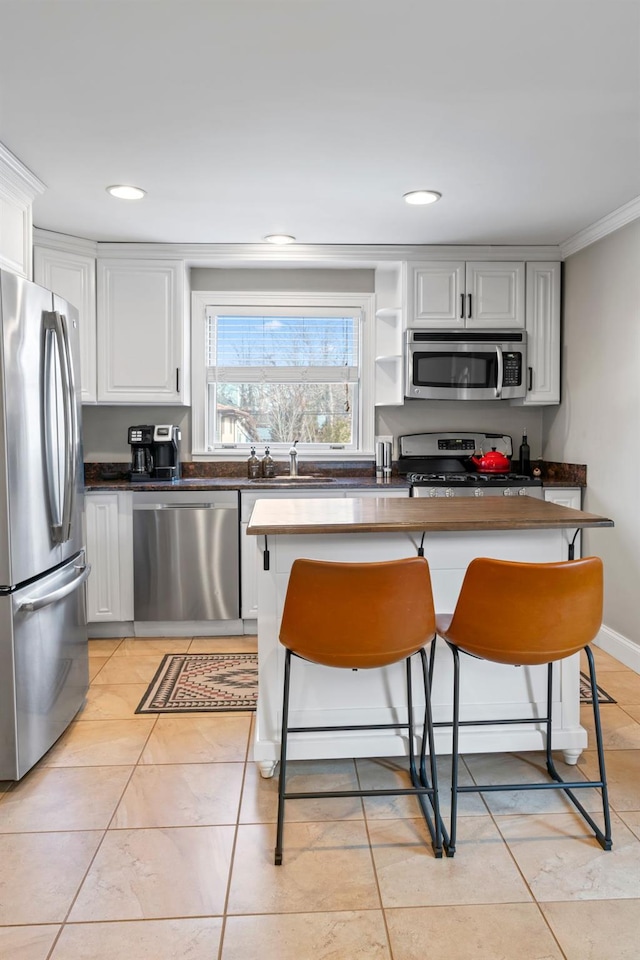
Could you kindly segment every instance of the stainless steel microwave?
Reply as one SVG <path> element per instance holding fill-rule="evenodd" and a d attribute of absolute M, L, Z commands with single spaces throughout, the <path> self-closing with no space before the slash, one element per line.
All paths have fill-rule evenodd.
<path fill-rule="evenodd" d="M 527 389 L 527 374 L 526 333 L 522 331 L 451 331 L 412 329 L 406 332 L 405 359 L 405 398 L 447 400 L 506 400 L 525 396 Z"/>

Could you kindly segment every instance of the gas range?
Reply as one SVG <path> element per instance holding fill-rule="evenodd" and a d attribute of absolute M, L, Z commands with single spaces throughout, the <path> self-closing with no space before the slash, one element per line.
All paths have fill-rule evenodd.
<path fill-rule="evenodd" d="M 411 486 L 411 495 L 415 497 L 526 496 L 543 499 L 542 480 L 515 472 L 493 473 L 478 471 L 470 459 L 474 453 L 485 453 L 495 449 L 511 460 L 513 449 L 511 437 L 507 435 L 482 433 L 426 433 L 399 437 L 399 473 L 405 474 Z"/>

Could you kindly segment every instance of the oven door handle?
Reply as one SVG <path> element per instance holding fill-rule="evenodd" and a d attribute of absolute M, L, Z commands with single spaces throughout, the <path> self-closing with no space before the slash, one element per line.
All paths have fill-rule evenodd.
<path fill-rule="evenodd" d="M 504 374 L 503 353 L 500 346 L 496 344 L 497 362 L 497 381 L 495 391 L 495 395 L 496 399 L 500 399 L 502 394 Z"/>

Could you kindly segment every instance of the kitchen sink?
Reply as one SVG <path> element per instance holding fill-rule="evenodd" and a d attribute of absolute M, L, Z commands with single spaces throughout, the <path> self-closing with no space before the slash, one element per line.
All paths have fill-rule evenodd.
<path fill-rule="evenodd" d="M 331 477 L 310 475 L 298 476 L 283 475 L 270 478 L 264 477 L 256 478 L 252 478 L 250 482 L 259 483 L 268 483 L 273 484 L 286 483 L 284 484 L 293 483 L 311 483 L 315 484 L 322 483 L 331 483 L 335 482 L 335 478 Z"/>

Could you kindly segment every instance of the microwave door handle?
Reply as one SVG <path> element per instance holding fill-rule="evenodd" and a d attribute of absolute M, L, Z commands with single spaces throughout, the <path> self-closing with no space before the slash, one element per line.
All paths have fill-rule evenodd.
<path fill-rule="evenodd" d="M 495 391 L 495 395 L 496 399 L 500 399 L 502 394 L 504 374 L 503 357 L 502 348 L 498 345 L 496 345 L 497 361 L 497 381 Z"/>

